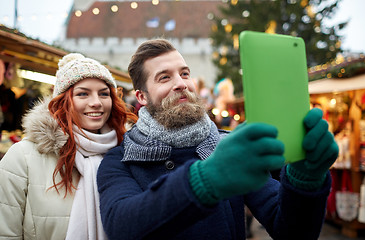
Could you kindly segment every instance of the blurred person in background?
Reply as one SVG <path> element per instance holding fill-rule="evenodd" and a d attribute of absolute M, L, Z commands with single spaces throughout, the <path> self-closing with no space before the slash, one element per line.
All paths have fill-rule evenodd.
<path fill-rule="evenodd" d="M 274 126 L 261 123 L 241 124 L 231 132 L 218 130 L 215 124 L 208 118 L 204 105 L 196 92 L 190 73 L 190 70 L 181 54 L 165 39 L 153 39 L 141 44 L 134 55 L 128 68 L 136 93 L 137 100 L 144 106 L 139 110 L 139 118 L 136 124 L 126 133 L 122 144 L 107 153 L 100 165 L 97 176 L 102 222 L 109 239 L 135 240 L 140 239 L 245 239 L 245 204 L 256 219 L 262 224 L 273 239 L 284 240 L 311 240 L 318 239 L 325 216 L 326 202 L 330 191 L 331 180 L 328 169 L 337 158 L 338 148 L 319 109 L 311 109 L 303 120 L 307 131 L 303 144 L 306 154 L 306 158 L 295 163 L 284 165 L 284 144 L 276 138 L 278 131 Z M 280 183 L 271 177 L 269 171 L 282 168 Z"/>
<path fill-rule="evenodd" d="M 218 111 L 218 113 L 215 117 L 219 127 L 224 129 L 229 130 L 231 125 L 232 117 L 228 116 L 222 116 L 222 112 L 225 111 L 229 112 L 228 111 L 228 103 L 233 102 L 235 99 L 234 92 L 234 88 L 232 80 L 229 78 L 223 78 L 216 84 L 213 91 L 215 96 L 216 96 L 215 101 L 215 106 Z"/>
<path fill-rule="evenodd" d="M 59 63 L 59 68 L 56 74 L 56 81 L 53 93 L 53 98 L 47 97 L 25 115 L 23 119 L 23 125 L 26 137 L 21 141 L 11 146 L 0 162 L 0 218 L 2 222 L 0 226 L 0 239 L 7 239 L 106 239 L 100 218 L 99 203 L 99 197 L 96 184 L 96 172 L 104 154 L 110 149 L 120 144 L 126 130 L 124 124 L 129 120 L 136 121 L 137 117 L 126 108 L 124 102 L 117 97 L 116 83 L 109 70 L 98 62 L 77 53 L 71 53 L 62 58 Z"/>
<path fill-rule="evenodd" d="M 203 101 L 203 102 L 205 105 L 207 111 L 211 111 L 214 106 L 214 98 L 211 89 L 208 88 L 205 84 L 205 83 L 204 79 L 200 77 L 200 78 L 197 79 L 197 92 Z"/>

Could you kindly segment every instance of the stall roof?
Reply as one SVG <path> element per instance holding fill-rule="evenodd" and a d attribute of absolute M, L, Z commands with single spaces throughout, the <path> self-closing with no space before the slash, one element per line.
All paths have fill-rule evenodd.
<path fill-rule="evenodd" d="M 361 89 L 365 89 L 365 74 L 361 74 L 350 78 L 340 78 L 322 79 L 310 82 L 309 83 L 309 93 L 312 94 L 318 94 L 325 93 L 338 92 L 354 90 Z"/>
<path fill-rule="evenodd" d="M 22 69 L 24 69 L 55 76 L 58 67 L 58 61 L 65 55 L 70 53 L 66 51 L 29 38 L 16 30 L 8 28 L 0 24 L 0 59 L 6 62 L 20 63 Z M 118 85 L 125 85 L 120 83 L 131 83 L 131 80 L 128 74 L 112 67 L 106 66 L 110 71 L 116 80 Z"/>

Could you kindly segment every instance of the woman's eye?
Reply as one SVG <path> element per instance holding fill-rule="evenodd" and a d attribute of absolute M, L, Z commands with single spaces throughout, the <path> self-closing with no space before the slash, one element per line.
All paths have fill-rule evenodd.
<path fill-rule="evenodd" d="M 100 94 L 101 96 L 105 96 L 109 97 L 110 95 L 110 93 L 108 92 L 101 92 Z"/>
<path fill-rule="evenodd" d="M 87 96 L 87 93 L 85 92 L 80 92 L 75 95 L 77 96 Z"/>

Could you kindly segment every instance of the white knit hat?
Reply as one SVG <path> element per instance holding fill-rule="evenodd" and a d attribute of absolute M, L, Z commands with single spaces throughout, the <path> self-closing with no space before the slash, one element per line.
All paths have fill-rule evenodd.
<path fill-rule="evenodd" d="M 66 91 L 70 87 L 76 83 L 86 78 L 96 78 L 105 81 L 109 85 L 116 88 L 116 83 L 110 72 L 106 67 L 102 65 L 97 61 L 90 58 L 86 58 L 82 55 L 78 53 L 71 53 L 66 55 L 60 60 L 58 64 L 59 68 L 56 74 L 56 82 L 54 87 L 53 96 L 54 97 Z"/>

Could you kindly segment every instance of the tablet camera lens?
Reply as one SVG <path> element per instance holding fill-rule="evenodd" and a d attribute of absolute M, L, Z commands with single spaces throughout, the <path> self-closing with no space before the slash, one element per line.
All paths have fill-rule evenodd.
<path fill-rule="evenodd" d="M 297 47 L 299 45 L 296 43 L 294 43 L 294 47 Z"/>

